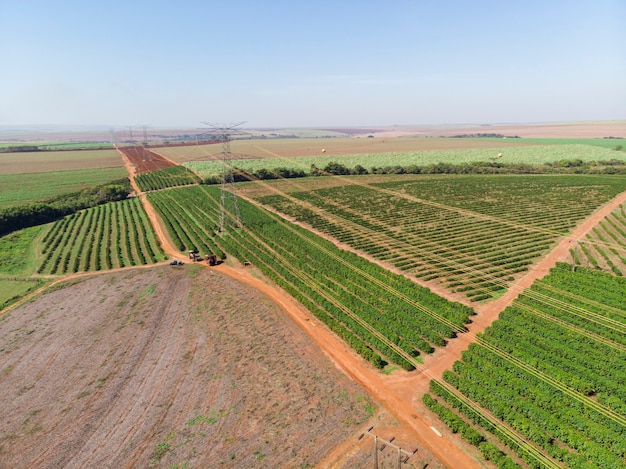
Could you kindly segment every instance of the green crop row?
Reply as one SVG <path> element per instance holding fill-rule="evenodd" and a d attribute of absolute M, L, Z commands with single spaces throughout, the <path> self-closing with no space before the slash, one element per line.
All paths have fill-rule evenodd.
<path fill-rule="evenodd" d="M 605 202 L 625 188 L 626 183 L 618 178 L 595 176 L 530 176 L 502 177 L 484 176 L 424 178 L 418 176 L 413 179 L 370 185 L 365 177 L 341 186 L 311 191 L 292 192 L 259 197 L 259 202 L 310 226 L 362 252 L 427 281 L 436 280 L 452 290 L 462 292 L 475 302 L 497 296 L 521 272 L 551 246 L 558 236 L 566 233 L 599 205 Z"/>
<path fill-rule="evenodd" d="M 179 186 L 199 183 L 200 179 L 196 174 L 183 166 L 172 166 L 162 169 L 143 173 L 135 176 L 135 180 L 141 191 L 149 191 Z"/>
<path fill-rule="evenodd" d="M 413 366 L 409 357 L 432 352 L 436 346 L 443 346 L 448 339 L 464 331 L 471 309 L 457 303 L 451 303 L 399 275 L 387 271 L 351 253 L 337 249 L 333 244 L 319 237 L 243 200 L 239 201 L 244 228 L 214 235 L 219 219 L 220 193 L 217 187 L 197 186 L 148 194 L 149 198 L 163 217 L 173 239 L 180 243 L 181 248 L 196 247 L 201 240 L 211 239 L 237 258 L 251 262 L 308 308 L 367 359 L 379 367 L 388 362 L 395 362 L 410 370 Z"/>
<path fill-rule="evenodd" d="M 508 456 L 492 443 L 486 440 L 485 436 L 472 425 L 463 419 L 452 410 L 435 399 L 429 394 L 425 394 L 422 400 L 426 407 L 437 414 L 441 421 L 446 424 L 452 432 L 460 434 L 466 441 L 480 449 L 482 455 L 485 459 L 493 462 L 498 469 L 513 469 L 522 467 L 517 464 Z M 433 382 L 430 387 L 437 389 Z"/>
<path fill-rule="evenodd" d="M 120 202 L 109 203 L 75 213 L 54 223 L 43 238 L 42 253 L 45 257 L 38 269 L 39 274 L 63 274 L 71 272 L 102 270 L 133 265 L 142 265 L 164 260 L 165 256 L 158 242 L 139 199 L 128 199 Z"/>
<path fill-rule="evenodd" d="M 473 402 L 485 409 L 555 460 L 574 468 L 623 468 L 626 460 L 626 394 L 623 387 L 626 377 L 626 311 L 623 300 L 626 283 L 623 279 L 582 269 L 573 273 L 568 265 L 559 265 L 544 279 L 538 282 L 501 315 L 453 366 L 453 370 L 444 373 L 444 380 Z M 449 402 L 460 412 L 499 437 L 497 426 L 476 419 L 472 408 L 456 404 L 454 396 L 435 381 L 431 390 Z M 510 446 L 533 467 L 543 467 L 518 447 Z M 511 443 L 504 437 L 504 444 Z"/>
<path fill-rule="evenodd" d="M 586 237 L 584 241 L 580 242 L 570 249 L 573 264 L 590 267 L 620 276 L 626 275 L 626 207 L 622 205 L 598 224 Z"/>
<path fill-rule="evenodd" d="M 207 194 L 199 187 L 183 191 L 176 190 L 157 192 L 148 194 L 148 198 L 160 214 L 166 226 L 170 237 L 181 252 L 194 251 L 199 254 L 201 259 L 204 255 L 215 254 L 223 260 L 226 256 L 220 245 L 216 235 L 219 223 L 219 206 L 212 202 L 207 202 Z"/>

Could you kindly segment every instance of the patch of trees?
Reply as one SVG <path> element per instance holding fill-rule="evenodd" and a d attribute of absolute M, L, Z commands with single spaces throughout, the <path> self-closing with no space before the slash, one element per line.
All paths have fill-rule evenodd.
<path fill-rule="evenodd" d="M 17 230 L 54 221 L 77 211 L 113 201 L 118 201 L 127 198 L 131 190 L 129 180 L 126 178 L 80 191 L 61 195 L 47 200 L 4 209 L 0 210 L 0 237 Z"/>
<path fill-rule="evenodd" d="M 34 145 L 21 145 L 17 146 L 9 146 L 0 150 L 0 152 L 10 153 L 23 152 L 32 152 L 43 151 L 38 146 Z"/>

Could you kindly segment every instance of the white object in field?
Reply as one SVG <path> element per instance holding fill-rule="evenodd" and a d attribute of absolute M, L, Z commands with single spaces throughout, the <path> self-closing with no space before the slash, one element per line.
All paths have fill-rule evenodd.
<path fill-rule="evenodd" d="M 442 437 L 442 435 L 434 426 L 430 426 L 430 428 L 437 436 Z"/>

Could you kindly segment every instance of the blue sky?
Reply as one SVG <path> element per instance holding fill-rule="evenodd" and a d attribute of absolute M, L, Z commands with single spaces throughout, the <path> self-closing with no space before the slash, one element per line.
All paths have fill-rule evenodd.
<path fill-rule="evenodd" d="M 20 124 L 198 126 L 204 121 L 220 123 L 246 121 L 249 127 L 359 126 L 406 124 L 537 122 L 626 119 L 626 0 L 460 1 L 413 0 L 365 1 L 220 1 L 67 1 L 0 0 L 0 126 Z"/>

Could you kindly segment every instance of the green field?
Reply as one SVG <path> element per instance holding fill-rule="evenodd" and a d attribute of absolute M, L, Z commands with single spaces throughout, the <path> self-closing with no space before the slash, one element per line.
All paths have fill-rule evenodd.
<path fill-rule="evenodd" d="M 0 310 L 12 303 L 15 300 L 22 297 L 42 284 L 42 281 L 33 279 L 26 279 L 22 280 L 18 279 L 4 279 L 0 278 Z"/>
<path fill-rule="evenodd" d="M 571 260 L 573 264 L 607 272 L 620 276 L 626 276 L 626 207 L 623 203 L 619 208 L 599 222 L 584 239 L 577 242 L 570 250 Z"/>
<path fill-rule="evenodd" d="M 135 176 L 135 181 L 142 192 L 172 187 L 199 183 L 200 179 L 197 175 L 184 166 L 173 166 L 164 169 L 143 173 Z"/>
<path fill-rule="evenodd" d="M 135 198 L 117 202 L 109 203 L 75 213 L 52 224 L 42 239 L 41 243 L 43 259 L 38 269 L 38 273 L 59 275 L 74 272 L 105 270 L 134 265 L 143 265 L 162 261 L 166 259 L 139 199 Z"/>
<path fill-rule="evenodd" d="M 155 205 L 167 225 L 173 240 L 183 250 L 196 248 L 203 254 L 216 251 L 213 246 L 216 242 L 230 255 L 253 263 L 266 275 L 291 294 L 374 366 L 382 368 L 391 362 L 412 370 L 420 353 L 432 353 L 436 347 L 443 347 L 449 339 L 464 331 L 472 311 L 469 307 L 448 301 L 403 277 L 393 273 L 352 253 L 340 250 L 328 241 L 245 201 L 240 201 L 241 214 L 245 224 L 243 229 L 229 230 L 217 237 L 215 231 L 220 215 L 220 193 L 217 187 L 193 186 L 151 193 L 147 196 Z"/>
<path fill-rule="evenodd" d="M 626 373 L 626 311 L 624 303 L 626 280 L 601 273 L 580 269 L 573 273 L 568 264 L 560 264 L 545 278 L 523 293 L 478 339 L 443 376 L 446 384 L 437 381 L 431 382 L 431 390 L 448 408 L 462 417 L 461 423 L 456 422 L 459 433 L 472 434 L 459 428 L 475 424 L 493 433 L 533 467 L 554 467 L 538 463 L 547 455 L 566 467 L 577 468 L 618 469 L 626 466 Z M 474 436 L 472 443 L 480 447 L 481 439 Z M 484 410 L 497 419 L 485 417 Z M 503 421 L 512 431 L 504 430 Z"/>
<path fill-rule="evenodd" d="M 41 234 L 48 229 L 46 225 L 40 225 L 16 231 L 0 238 L 0 275 L 12 275 L 27 276 L 35 273 L 37 261 L 36 257 L 37 247 L 40 241 Z"/>
<path fill-rule="evenodd" d="M 583 145 L 596 146 L 609 149 L 615 149 L 616 146 L 621 145 L 624 150 L 626 150 L 626 139 L 619 138 L 611 139 L 603 139 L 597 138 L 593 139 L 589 138 L 517 138 L 513 140 L 520 143 L 524 143 L 536 145 Z M 503 140 L 501 139 L 490 138 L 480 139 L 497 142 L 501 142 Z"/>
<path fill-rule="evenodd" d="M 110 142 L 69 142 L 47 141 L 34 141 L 32 142 L 0 142 L 0 152 L 11 147 L 36 146 L 43 151 L 66 150 L 100 149 L 109 149 L 114 147 Z"/>
<path fill-rule="evenodd" d="M 67 171 L 59 171 L 25 174 L 0 174 L 0 209 L 55 197 L 62 194 L 79 191 L 94 186 L 105 184 L 110 181 L 126 177 L 128 172 L 122 167 L 112 167 L 114 168 L 87 169 Z"/>
<path fill-rule="evenodd" d="M 606 161 L 615 159 L 626 162 L 626 152 L 618 151 L 603 147 L 578 144 L 568 144 L 566 145 L 549 145 L 512 147 L 504 149 L 496 148 L 441 150 L 414 152 L 400 152 L 345 155 L 325 155 L 301 157 L 233 159 L 231 164 L 238 168 L 254 171 L 261 169 L 288 168 L 309 171 L 312 164 L 321 169 L 331 162 L 338 162 L 350 168 L 360 165 L 367 169 L 389 166 L 426 166 L 441 163 L 457 164 L 481 161 L 497 161 L 504 164 L 542 164 L 567 160 L 579 159 L 583 161 Z M 189 161 L 184 164 L 205 178 L 218 175 L 221 171 L 221 160 L 213 161 Z M 501 152 L 503 157 L 497 158 Z"/>
<path fill-rule="evenodd" d="M 120 168 L 124 170 L 123 161 L 119 153 L 113 149 L 105 149 L 101 150 L 85 150 L 32 152 L 0 153 L 0 174 L 26 174 L 55 171 L 61 171 L 87 169 Z"/>
<path fill-rule="evenodd" d="M 561 236 L 566 234 L 600 205 L 626 189 L 626 179 L 617 177 L 576 175 L 512 176 L 473 175 L 469 176 L 427 176 L 401 177 L 397 181 L 368 183 L 370 177 L 346 178 L 344 186 L 312 190 L 306 186 L 306 180 L 293 180 L 289 191 L 284 184 L 262 183 L 265 194 L 275 191 L 273 195 L 256 195 L 257 201 L 310 226 L 357 250 L 423 281 L 440 283 L 452 292 L 462 293 L 474 302 L 497 297 Z"/>

